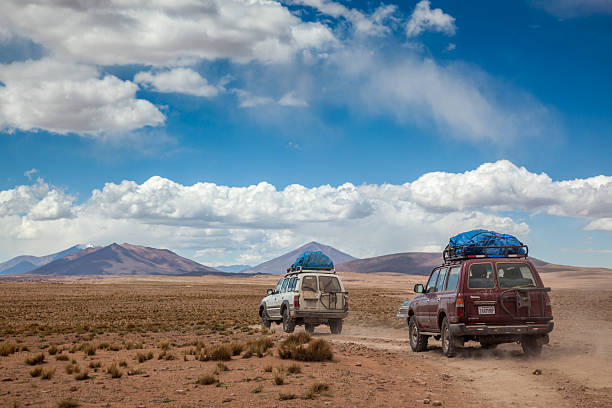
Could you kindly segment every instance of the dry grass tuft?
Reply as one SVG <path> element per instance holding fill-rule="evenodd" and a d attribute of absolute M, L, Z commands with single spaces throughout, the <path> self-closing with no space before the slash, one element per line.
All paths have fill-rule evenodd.
<path fill-rule="evenodd" d="M 101 368 L 102 364 L 101 361 L 97 360 L 99 361 L 91 361 L 89 364 L 89 368 L 96 370 L 95 369 Z"/>
<path fill-rule="evenodd" d="M 43 369 L 42 367 L 34 367 L 30 372 L 31 377 L 38 377 L 42 375 Z"/>
<path fill-rule="evenodd" d="M 278 353 L 282 359 L 291 359 L 301 361 L 323 361 L 332 360 L 333 354 L 331 347 L 327 341 L 322 339 L 310 339 L 308 343 L 303 343 L 306 337 L 310 338 L 310 336 L 306 334 L 306 336 L 300 336 L 303 338 L 298 338 L 298 334 L 294 337 L 290 336 L 279 346 Z"/>
<path fill-rule="evenodd" d="M 329 391 L 330 386 L 326 383 L 318 381 L 318 382 L 313 383 L 305 393 L 303 396 L 303 399 L 314 399 L 316 396 L 326 392 Z"/>
<path fill-rule="evenodd" d="M 69 357 L 67 355 L 63 354 L 59 354 L 54 358 L 58 361 L 68 361 L 69 359 Z"/>
<path fill-rule="evenodd" d="M 163 350 L 158 356 L 158 360 L 165 360 L 169 361 L 171 360 L 175 360 L 178 358 L 173 353 L 166 351 L 168 350 Z"/>
<path fill-rule="evenodd" d="M 120 367 L 127 368 L 128 366 L 128 364 L 126 360 L 124 359 L 120 361 L 119 364 Z"/>
<path fill-rule="evenodd" d="M 142 374 L 145 372 L 140 368 L 134 367 L 130 369 L 129 369 L 127 374 L 130 376 Z"/>
<path fill-rule="evenodd" d="M 254 394 L 261 393 L 263 390 L 263 385 L 259 384 L 256 388 L 250 391 L 250 392 Z"/>
<path fill-rule="evenodd" d="M 96 345 L 92 343 L 86 342 L 81 345 L 80 350 L 83 351 L 86 355 L 91 356 L 95 355 L 96 353 L 97 347 Z"/>
<path fill-rule="evenodd" d="M 116 362 L 113 362 L 107 369 L 107 373 L 111 375 L 111 378 L 121 378 L 123 374 L 123 373 L 118 366 Z"/>
<path fill-rule="evenodd" d="M 144 361 L 151 360 L 153 357 L 153 353 L 154 352 L 150 351 L 146 353 L 142 352 L 137 352 L 136 357 L 136 361 L 137 359 L 138 363 L 143 363 Z"/>
<path fill-rule="evenodd" d="M 52 344 L 47 350 L 50 355 L 54 355 L 56 354 L 60 351 L 56 344 Z"/>
<path fill-rule="evenodd" d="M 274 367 L 270 364 L 269 364 L 264 367 L 264 372 L 272 372 L 273 368 Z"/>
<path fill-rule="evenodd" d="M 291 374 L 297 374 L 301 373 L 302 369 L 301 365 L 300 365 L 296 363 L 292 363 L 294 364 L 289 365 L 287 369 L 287 372 Z"/>
<path fill-rule="evenodd" d="M 50 379 L 54 376 L 56 369 L 56 367 L 51 368 L 53 369 L 43 370 L 43 371 L 41 375 L 41 379 L 45 380 L 49 380 Z"/>
<path fill-rule="evenodd" d="M 60 408 L 75 408 L 80 406 L 80 403 L 75 400 L 71 399 L 63 399 L 65 400 L 61 400 L 57 403 L 57 407 Z"/>
<path fill-rule="evenodd" d="M 218 362 L 216 366 L 215 372 L 218 374 L 218 373 L 226 371 L 229 371 L 229 367 L 225 364 L 221 362 Z"/>
<path fill-rule="evenodd" d="M 8 356 L 16 352 L 17 348 L 16 344 L 12 342 L 4 342 L 0 343 L 0 356 Z"/>
<path fill-rule="evenodd" d="M 75 379 L 79 381 L 86 380 L 90 378 L 89 375 L 89 371 L 86 369 L 81 372 L 76 371 L 78 374 L 75 375 Z"/>
<path fill-rule="evenodd" d="M 250 340 L 247 344 L 247 352 L 245 353 L 248 357 L 244 356 L 243 357 L 247 358 L 251 356 L 256 355 L 261 358 L 274 344 L 273 338 L 269 337 L 260 337 L 256 339 Z"/>
<path fill-rule="evenodd" d="M 288 400 L 292 400 L 296 398 L 296 395 L 292 393 L 287 393 L 279 392 L 279 400 L 281 401 Z"/>
<path fill-rule="evenodd" d="M 241 342 L 237 341 L 232 341 L 229 345 L 232 355 L 232 356 L 236 356 L 240 355 L 245 348 L 245 344 Z"/>
<path fill-rule="evenodd" d="M 161 350 L 166 351 L 170 349 L 170 342 L 168 341 L 163 341 L 159 343 L 159 347 Z"/>
<path fill-rule="evenodd" d="M 204 385 L 209 385 L 217 383 L 218 381 L 217 377 L 212 373 L 208 374 L 201 374 L 198 378 L 196 382 L 197 384 Z"/>
<path fill-rule="evenodd" d="M 40 353 L 33 356 L 26 358 L 25 363 L 29 365 L 36 365 L 45 363 L 45 357 L 44 353 Z"/>
<path fill-rule="evenodd" d="M 273 374 L 273 381 L 275 385 L 283 385 L 284 383 L 284 375 L 280 369 L 274 369 Z"/>

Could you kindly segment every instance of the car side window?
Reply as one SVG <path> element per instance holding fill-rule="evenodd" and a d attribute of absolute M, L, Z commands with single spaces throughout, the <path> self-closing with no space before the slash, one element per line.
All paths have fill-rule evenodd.
<path fill-rule="evenodd" d="M 284 279 L 280 279 L 276 286 L 274 290 L 274 293 L 279 293 L 281 289 L 282 283 Z"/>
<path fill-rule="evenodd" d="M 494 278 L 493 267 L 491 263 L 479 263 L 470 265 L 468 281 L 468 288 L 473 288 L 486 289 L 495 287 L 495 282 Z"/>
<path fill-rule="evenodd" d="M 285 292 L 288 285 L 290 279 L 289 278 L 285 278 L 287 279 L 284 279 L 281 290 L 281 293 L 284 293 Z"/>
<path fill-rule="evenodd" d="M 436 291 L 439 292 L 443 291 L 448 269 L 446 268 L 441 268 L 439 274 L 436 286 Z"/>
<path fill-rule="evenodd" d="M 292 277 L 290 281 L 288 286 L 287 291 L 294 291 L 296 286 L 297 278 L 298 277 Z"/>
<path fill-rule="evenodd" d="M 448 275 L 448 279 L 446 289 L 449 290 L 455 290 L 457 289 L 460 273 L 461 268 L 459 267 L 452 267 Z"/>
<path fill-rule="evenodd" d="M 318 288 L 317 281 L 317 277 L 315 276 L 306 276 L 302 278 L 302 285 L 301 287 L 302 291 L 308 291 L 317 292 Z"/>
<path fill-rule="evenodd" d="M 436 288 L 436 284 L 439 272 L 439 269 L 436 269 L 432 274 L 426 286 L 426 293 L 430 293 L 435 292 Z"/>

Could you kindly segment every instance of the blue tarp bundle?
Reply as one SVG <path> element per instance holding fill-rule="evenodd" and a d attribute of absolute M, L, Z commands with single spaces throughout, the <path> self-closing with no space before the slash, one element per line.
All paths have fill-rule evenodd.
<path fill-rule="evenodd" d="M 501 257 L 512 254 L 526 254 L 525 248 L 519 247 L 523 245 L 516 237 L 511 235 L 498 233 L 493 231 L 479 229 L 462 233 L 450 238 L 449 247 L 455 250 L 455 255 L 485 255 L 491 257 Z M 483 247 L 516 247 L 521 248 L 489 248 L 485 250 Z"/>
<path fill-rule="evenodd" d="M 326 268 L 330 269 L 334 267 L 333 261 L 326 255 L 320 251 L 306 251 L 296 259 L 292 266 L 294 267 L 313 268 Z"/>

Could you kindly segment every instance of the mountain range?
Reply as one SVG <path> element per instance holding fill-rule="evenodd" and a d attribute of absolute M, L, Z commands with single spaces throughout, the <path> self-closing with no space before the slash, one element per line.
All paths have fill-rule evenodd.
<path fill-rule="evenodd" d="M 356 260 L 357 258 L 336 249 L 330 246 L 322 244 L 312 241 L 292 251 L 286 253 L 280 256 L 243 271 L 246 273 L 255 273 L 280 274 L 285 273 L 287 268 L 305 251 L 321 251 L 331 258 L 335 265 L 340 264 L 344 262 Z"/>
<path fill-rule="evenodd" d="M 44 256 L 34 256 L 26 255 L 18 256 L 0 264 L 0 275 L 19 274 L 28 272 L 56 260 L 80 251 L 84 249 L 93 247 L 93 245 L 89 244 L 87 245 L 75 245 L 65 250 L 52 254 Z"/>

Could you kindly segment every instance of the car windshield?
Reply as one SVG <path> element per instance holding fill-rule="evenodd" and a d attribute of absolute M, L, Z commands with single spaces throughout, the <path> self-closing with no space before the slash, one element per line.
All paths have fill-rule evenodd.
<path fill-rule="evenodd" d="M 512 263 L 497 263 L 498 282 L 501 288 L 506 288 L 530 286 L 537 286 L 530 266 L 526 263 L 519 263 L 516 262 Z"/>

